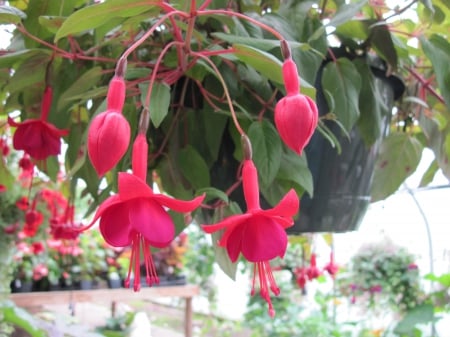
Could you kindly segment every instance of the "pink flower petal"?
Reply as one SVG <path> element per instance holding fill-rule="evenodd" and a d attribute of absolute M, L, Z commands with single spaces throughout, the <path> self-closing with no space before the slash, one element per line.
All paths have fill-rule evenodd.
<path fill-rule="evenodd" d="M 276 206 L 271 209 L 264 210 L 260 213 L 266 216 L 276 216 L 291 217 L 296 215 L 299 209 L 299 199 L 297 194 L 294 189 L 291 189 Z"/>
<path fill-rule="evenodd" d="M 100 231 L 106 242 L 112 246 L 117 247 L 123 247 L 127 246 L 131 244 L 131 229 L 129 221 L 129 207 L 125 204 L 115 205 L 115 206 L 108 209 L 102 214 L 100 222 Z"/>
<path fill-rule="evenodd" d="M 123 172 L 118 173 L 118 187 L 119 193 L 121 200 L 126 201 L 136 198 L 149 198 L 153 196 L 153 192 L 151 188 L 147 184 L 147 183 L 135 175 Z"/>
<path fill-rule="evenodd" d="M 160 204 L 167 207 L 172 210 L 178 212 L 190 212 L 196 209 L 203 201 L 205 197 L 205 193 L 191 200 L 180 200 L 169 197 L 162 194 L 154 194 L 152 198 L 154 200 Z"/>
<path fill-rule="evenodd" d="M 236 262 L 242 250 L 242 239 L 244 235 L 243 233 L 245 229 L 246 225 L 242 225 L 230 230 L 229 234 L 226 238 L 226 246 L 227 252 L 232 262 Z"/>
<path fill-rule="evenodd" d="M 128 203 L 130 210 L 129 217 L 131 226 L 135 231 L 140 232 L 149 243 L 153 246 L 160 248 L 167 246 L 174 238 L 175 232 L 175 227 L 173 221 L 167 212 L 163 208 L 163 207 L 156 202 L 150 199 L 138 198 Z"/>
<path fill-rule="evenodd" d="M 283 258 L 287 247 L 287 235 L 282 226 L 278 224 L 270 218 L 261 216 L 255 216 L 245 224 L 245 230 L 243 231 L 242 244 L 242 253 L 247 260 L 251 262 L 261 262 L 270 260 L 278 256 Z"/>

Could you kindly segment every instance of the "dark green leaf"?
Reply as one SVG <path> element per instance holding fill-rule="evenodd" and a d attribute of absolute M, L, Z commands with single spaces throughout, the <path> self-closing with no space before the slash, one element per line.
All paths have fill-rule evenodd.
<path fill-rule="evenodd" d="M 272 124 L 266 121 L 254 122 L 250 127 L 248 131 L 248 135 L 251 141 L 253 149 L 253 159 L 259 171 L 259 178 L 264 186 L 269 186 L 275 178 L 280 167 L 282 148 L 282 144 L 276 129 Z"/>
<path fill-rule="evenodd" d="M 103 24 L 109 20 L 119 17 L 121 18 L 125 18 L 134 16 L 150 10 L 154 13 L 159 11 L 158 7 L 147 4 L 139 0 L 110 0 L 103 3 L 92 5 L 78 10 L 68 17 L 56 34 L 55 41 L 69 35 L 78 33 L 101 26 Z"/>
<path fill-rule="evenodd" d="M 380 152 L 376 163 L 372 191 L 372 202 L 384 199 L 396 191 L 406 179 L 409 176 L 416 170 L 421 158 L 423 147 L 421 143 L 415 138 L 405 133 L 393 133 L 384 140 L 380 148 Z"/>
<path fill-rule="evenodd" d="M 188 145 L 180 151 L 178 157 L 178 164 L 183 176 L 187 179 L 194 189 L 198 189 L 203 188 L 210 186 L 210 178 L 209 169 L 206 163 L 194 147 Z"/>
<path fill-rule="evenodd" d="M 1 6 L 0 7 L 0 24 L 16 24 L 20 22 L 21 20 L 26 18 L 26 14 L 20 10 L 14 7 L 10 6 L 3 5 Z"/>
<path fill-rule="evenodd" d="M 370 146 L 380 137 L 382 130 L 381 131 L 382 123 L 382 118 L 388 114 L 388 110 L 386 104 L 383 102 L 384 98 L 379 91 L 379 90 L 372 72 L 365 59 L 355 59 L 353 62 L 358 70 L 361 77 L 361 92 L 359 98 L 359 108 L 361 115 L 357 123 L 359 129 L 362 137 L 366 145 Z"/>
<path fill-rule="evenodd" d="M 334 62 L 329 62 L 324 69 L 322 79 L 322 87 L 332 95 L 335 110 L 330 112 L 334 113 L 347 131 L 348 133 L 350 131 L 360 116 L 359 105 L 359 97 L 361 86 L 361 78 L 358 71 L 351 61 L 345 58 L 341 58 Z"/>
<path fill-rule="evenodd" d="M 44 80 L 45 76 L 45 70 L 50 58 L 47 53 L 36 53 L 31 56 L 24 61 L 17 69 L 7 86 L 8 90 L 11 92 L 15 92 L 31 86 L 35 84 Z"/>
<path fill-rule="evenodd" d="M 438 84 L 447 106 L 450 106 L 450 66 L 449 68 L 450 60 L 450 43 L 444 37 L 434 34 L 428 39 L 423 36 L 420 39 L 423 49 L 426 55 L 430 60 L 434 70 Z"/>
<path fill-rule="evenodd" d="M 155 82 L 153 85 L 149 106 L 146 106 L 146 98 L 148 93 L 149 83 L 145 82 L 140 84 L 139 86 L 141 93 L 141 102 L 144 107 L 147 107 L 150 113 L 150 118 L 154 126 L 158 128 L 168 113 L 170 102 L 171 97 L 170 88 L 166 83 L 162 82 Z"/>
<path fill-rule="evenodd" d="M 397 69 L 398 58 L 396 50 L 392 39 L 391 34 L 387 25 L 381 25 L 377 24 L 370 28 L 370 34 L 369 39 L 373 47 L 382 58 L 391 66 L 394 71 Z"/>
<path fill-rule="evenodd" d="M 299 156 L 295 154 L 291 151 L 282 155 L 280 168 L 277 176 L 277 180 L 284 180 L 289 182 L 293 182 L 297 184 L 303 188 L 312 198 L 313 194 L 313 180 L 311 172 L 308 168 L 308 164 L 305 155 Z"/>
<path fill-rule="evenodd" d="M 67 106 L 70 101 L 77 99 L 84 93 L 85 99 L 92 98 L 92 96 L 86 94 L 90 88 L 96 84 L 102 75 L 102 68 L 99 66 L 91 68 L 87 71 L 76 80 L 65 92 L 60 95 L 57 106 L 58 111 Z"/>

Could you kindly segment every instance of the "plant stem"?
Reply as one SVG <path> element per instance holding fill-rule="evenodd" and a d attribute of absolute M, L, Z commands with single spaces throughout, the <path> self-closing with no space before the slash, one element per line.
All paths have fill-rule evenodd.
<path fill-rule="evenodd" d="M 245 136 L 245 133 L 240 125 L 236 115 L 230 94 L 227 86 L 223 77 L 219 71 L 216 65 L 207 57 L 202 54 L 202 53 L 197 52 L 193 54 L 200 58 L 204 59 L 213 69 L 217 75 L 217 76 L 223 87 L 225 96 L 227 100 L 232 118 L 236 128 L 241 136 Z"/>
<path fill-rule="evenodd" d="M 430 84 L 427 80 L 422 77 L 416 70 L 412 68 L 406 67 L 407 70 L 420 82 L 422 86 L 426 88 L 430 93 L 432 95 L 440 101 L 438 102 L 440 102 L 445 105 L 446 104 L 444 98 L 438 93 L 436 91 Z"/>

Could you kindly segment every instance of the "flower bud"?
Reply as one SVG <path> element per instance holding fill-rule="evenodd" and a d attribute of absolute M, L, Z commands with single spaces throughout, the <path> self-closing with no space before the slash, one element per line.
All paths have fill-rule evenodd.
<path fill-rule="evenodd" d="M 281 138 L 288 147 L 298 154 L 301 155 L 304 148 L 308 143 L 313 134 L 318 122 L 318 110 L 314 101 L 309 97 L 299 93 L 299 83 L 298 79 L 297 68 L 292 59 L 287 59 L 283 65 L 283 74 L 287 95 L 278 102 L 275 107 L 275 113 L 274 117 L 276 127 Z"/>
<path fill-rule="evenodd" d="M 124 155 L 128 147 L 130 139 L 130 127 L 128 122 L 120 112 L 113 110 L 108 110 L 94 117 L 91 123 L 88 134 L 88 155 L 98 175 L 101 176 L 114 167 Z"/>
<path fill-rule="evenodd" d="M 114 76 L 109 83 L 109 87 L 107 95 L 107 110 L 122 111 L 125 99 L 126 93 L 126 87 L 125 82 L 123 77 L 118 76 Z"/>

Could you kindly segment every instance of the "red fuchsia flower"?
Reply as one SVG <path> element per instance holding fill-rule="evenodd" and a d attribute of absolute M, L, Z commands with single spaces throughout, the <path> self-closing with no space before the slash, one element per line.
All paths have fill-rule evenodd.
<path fill-rule="evenodd" d="M 226 249 L 231 261 L 235 262 L 241 253 L 249 261 L 254 263 L 254 268 L 252 296 L 255 292 L 255 282 L 257 277 L 259 281 L 260 295 L 268 304 L 270 317 L 274 317 L 275 313 L 271 302 L 269 288 L 275 296 L 281 293 L 274 279 L 269 261 L 276 257 L 283 257 L 287 248 L 287 235 L 284 229 L 293 225 L 292 217 L 299 211 L 299 198 L 292 188 L 274 208 L 266 210 L 260 209 L 258 175 L 252 159 L 246 159 L 243 164 L 242 177 L 243 189 L 247 207 L 247 211 L 243 214 L 230 216 L 215 225 L 201 225 L 205 232 L 210 233 L 224 229 L 225 230 L 218 244 Z"/>
<path fill-rule="evenodd" d="M 24 171 L 30 172 L 28 171 L 33 171 L 34 165 L 32 161 L 31 162 L 30 157 L 26 152 L 23 157 L 20 159 L 18 163 L 20 168 Z"/>
<path fill-rule="evenodd" d="M 281 99 L 275 106 L 274 119 L 276 127 L 281 138 L 288 147 L 298 154 L 301 155 L 304 148 L 308 143 L 313 134 L 318 122 L 318 110 L 314 101 L 309 97 L 299 93 L 299 79 L 296 65 L 288 52 L 288 56 L 285 60 L 282 67 L 284 82 L 286 90 L 286 96 Z"/>
<path fill-rule="evenodd" d="M 1 184 L 0 185 L 0 193 L 3 193 L 7 191 L 7 187 L 5 185 Z"/>
<path fill-rule="evenodd" d="M 62 130 L 57 128 L 52 124 L 47 122 L 48 114 L 50 110 L 52 98 L 52 91 L 51 87 L 47 86 L 44 92 L 41 108 L 41 115 L 39 119 L 28 119 L 21 123 L 16 123 L 12 118 L 8 117 L 8 124 L 16 128 L 13 138 L 13 147 L 17 150 L 23 150 L 31 157 L 37 160 L 43 160 L 50 156 L 54 156 L 60 154 L 61 142 L 61 137 L 62 137 L 68 134 L 68 130 Z"/>
<path fill-rule="evenodd" d="M 10 149 L 6 140 L 7 139 L 1 138 L 0 139 L 0 150 L 2 154 L 2 156 L 6 157 L 10 153 Z"/>
<path fill-rule="evenodd" d="M 126 91 L 124 78 L 120 76 L 114 76 L 110 83 L 107 98 L 107 110 L 94 117 L 90 125 L 88 135 L 88 155 L 98 175 L 101 176 L 114 167 L 124 155 L 128 147 L 130 139 L 130 127 L 128 122 L 122 114 L 122 111 L 125 99 L 125 91 Z"/>
<path fill-rule="evenodd" d="M 20 226 L 19 227 L 19 223 L 14 223 L 16 224 L 11 224 L 7 226 L 5 226 L 3 230 L 5 234 L 7 234 L 11 235 L 16 233 Z"/>
<path fill-rule="evenodd" d="M 159 282 L 149 246 L 160 248 L 168 246 L 174 238 L 175 230 L 173 220 L 167 212 L 166 207 L 178 212 L 190 212 L 199 206 L 204 198 L 204 194 L 190 201 L 177 200 L 161 194 L 154 193 L 151 187 L 146 182 L 148 147 L 145 135 L 140 133 L 133 144 L 132 163 L 133 174 L 123 172 L 118 175 L 118 194 L 110 197 L 103 202 L 97 211 L 91 224 L 88 228 L 100 218 L 100 231 L 106 242 L 113 247 L 121 247 L 132 246 L 130 269 L 125 284 L 129 288 L 132 268 L 134 272 L 134 290 L 138 291 L 140 287 L 140 270 L 141 248 L 142 248 L 146 273 L 146 284 L 151 285 Z"/>
<path fill-rule="evenodd" d="M 294 270 L 294 274 L 296 282 L 300 289 L 305 289 L 306 284 L 308 280 L 307 271 L 305 267 L 299 267 Z"/>
<path fill-rule="evenodd" d="M 317 266 L 316 258 L 316 254 L 314 253 L 312 253 L 310 259 L 310 266 L 308 267 L 306 272 L 309 279 L 310 280 L 316 279 L 321 275 L 321 271 L 320 270 Z"/>
<path fill-rule="evenodd" d="M 37 255 L 44 252 L 45 250 L 45 248 L 42 242 L 33 242 L 31 246 L 33 253 L 33 254 Z"/>
<path fill-rule="evenodd" d="M 330 260 L 328 264 L 324 267 L 324 270 L 330 274 L 333 279 L 338 272 L 339 270 L 339 266 L 335 263 L 334 258 L 334 253 L 332 252 L 330 252 Z"/>
<path fill-rule="evenodd" d="M 16 206 L 18 209 L 26 211 L 27 210 L 29 206 L 29 202 L 27 197 L 25 196 L 23 196 L 16 202 Z"/>

